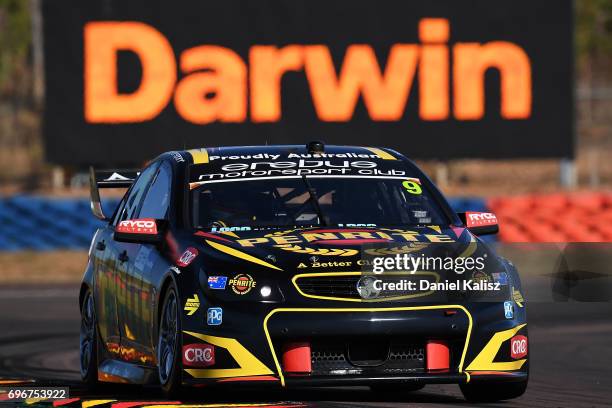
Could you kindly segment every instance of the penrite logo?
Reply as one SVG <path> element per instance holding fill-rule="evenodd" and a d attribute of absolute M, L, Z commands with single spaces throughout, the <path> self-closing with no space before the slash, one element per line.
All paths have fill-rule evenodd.
<path fill-rule="evenodd" d="M 240 295 L 244 295 L 250 292 L 252 288 L 256 287 L 256 282 L 251 275 L 247 274 L 242 274 L 242 273 L 235 276 L 234 278 L 230 279 L 228 284 L 231 288 L 233 292 Z"/>
<path fill-rule="evenodd" d="M 282 78 L 288 72 L 304 72 L 317 117 L 324 122 L 346 122 L 352 119 L 358 99 L 362 99 L 372 121 L 399 121 L 404 114 L 413 85 L 418 80 L 418 112 L 422 121 L 439 121 L 453 119 L 464 121 L 481 120 L 485 113 L 485 73 L 492 68 L 500 72 L 501 118 L 509 120 L 529 119 L 532 112 L 532 83 L 530 58 L 519 45 L 506 41 L 449 43 L 451 28 L 449 20 L 442 18 L 424 18 L 418 23 L 419 44 L 398 43 L 390 45 L 387 61 L 378 61 L 372 45 L 354 44 L 347 47 L 340 69 L 336 70 L 329 46 L 321 44 L 291 44 L 280 47 L 268 45 L 251 45 L 246 63 L 233 49 L 215 45 L 202 45 L 187 49 L 176 55 L 170 42 L 159 30 L 145 23 L 133 21 L 100 21 L 87 23 L 84 28 L 84 87 L 85 120 L 90 123 L 132 123 L 152 120 L 172 102 L 178 115 L 188 122 L 198 124 L 216 122 L 279 122 L 282 118 Z M 131 51 L 140 59 L 142 74 L 139 87 L 131 93 L 119 93 L 117 86 L 117 56 L 120 51 Z"/>

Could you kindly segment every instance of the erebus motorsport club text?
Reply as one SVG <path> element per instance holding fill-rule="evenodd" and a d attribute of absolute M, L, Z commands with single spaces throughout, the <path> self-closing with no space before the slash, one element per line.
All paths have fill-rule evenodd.
<path fill-rule="evenodd" d="M 261 162 L 239 163 L 232 163 L 221 166 L 220 169 L 225 173 L 219 173 L 203 174 L 199 176 L 199 181 L 229 178 L 284 176 L 319 175 L 359 175 L 374 176 L 378 175 L 389 176 L 405 176 L 406 172 L 399 169 L 391 169 L 384 171 L 377 169 L 377 163 L 372 161 L 357 161 L 307 160 L 301 159 L 297 161 Z"/>

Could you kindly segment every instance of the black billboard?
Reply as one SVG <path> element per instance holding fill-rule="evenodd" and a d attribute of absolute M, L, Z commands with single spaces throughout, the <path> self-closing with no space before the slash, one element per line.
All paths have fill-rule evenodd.
<path fill-rule="evenodd" d="M 288 144 L 324 139 L 325 143 L 388 146 L 415 158 L 488 158 L 573 157 L 573 75 L 572 0 L 457 0 L 413 1 L 267 0 L 181 1 L 157 0 L 47 0 L 43 3 L 46 83 L 46 104 L 44 126 L 46 158 L 52 163 L 77 165 L 94 164 L 130 165 L 140 163 L 166 150 L 223 145 Z"/>

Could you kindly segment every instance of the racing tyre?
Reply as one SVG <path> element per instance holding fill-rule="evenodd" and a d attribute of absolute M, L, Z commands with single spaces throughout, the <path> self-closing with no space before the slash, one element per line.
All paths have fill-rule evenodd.
<path fill-rule="evenodd" d="M 166 396 L 171 397 L 176 396 L 180 390 L 181 386 L 181 337 L 179 334 L 181 331 L 181 323 L 178 308 L 179 304 L 176 288 L 172 283 L 166 292 L 162 306 L 161 318 L 159 323 L 158 356 L 158 365 L 159 379 L 162 390 Z"/>
<path fill-rule="evenodd" d="M 519 382 L 497 383 L 463 384 L 460 384 L 460 388 L 466 400 L 470 402 L 492 402 L 516 398 L 524 394 L 526 390 L 528 382 L 527 380 Z"/>
<path fill-rule="evenodd" d="M 89 388 L 93 388 L 97 383 L 97 360 L 98 340 L 97 325 L 95 315 L 95 311 L 92 293 L 88 290 L 83 301 L 81 309 L 80 344 L 80 371 L 82 380 Z"/>

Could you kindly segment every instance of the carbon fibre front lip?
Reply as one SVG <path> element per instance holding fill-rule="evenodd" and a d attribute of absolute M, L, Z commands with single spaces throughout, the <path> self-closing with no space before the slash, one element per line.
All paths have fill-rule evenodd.
<path fill-rule="evenodd" d="M 360 376 L 356 375 L 322 376 L 285 376 L 285 388 L 289 388 L 325 386 L 367 386 L 377 384 L 401 385 L 406 384 L 461 384 L 479 382 L 519 382 L 528 380 L 528 372 L 501 372 L 493 374 L 487 373 L 480 374 L 476 373 L 468 374 L 467 373 L 415 373 L 410 375 L 394 376 Z M 218 387 L 232 386 L 259 387 L 270 387 L 281 388 L 280 379 L 274 379 L 255 381 L 248 379 L 235 378 L 230 382 L 211 380 L 205 381 L 194 379 L 184 379 L 183 383 L 187 385 L 200 386 L 206 385 Z"/>
<path fill-rule="evenodd" d="M 469 378 L 465 374 L 451 373 L 440 374 L 416 373 L 415 374 L 398 376 L 353 376 L 349 375 L 335 376 L 301 377 L 295 377 L 285 376 L 285 387 L 313 386 L 340 386 L 344 385 L 361 386 L 365 386 L 375 384 L 404 384 L 408 383 L 413 384 L 452 384 L 467 383 Z"/>
<path fill-rule="evenodd" d="M 285 387 L 316 386 L 368 385 L 377 384 L 456 384 L 491 381 L 498 382 L 512 382 L 523 381 L 528 378 L 528 374 L 523 372 L 507 372 L 502 374 L 472 375 L 466 375 L 466 373 L 417 373 L 409 375 L 397 376 L 355 376 L 345 375 L 336 377 L 332 376 L 318 377 L 295 377 L 285 376 Z"/>

